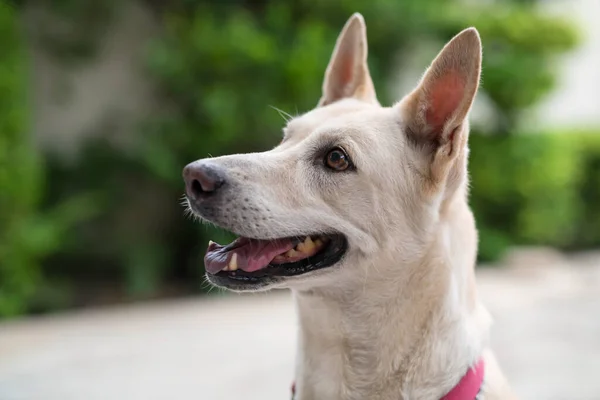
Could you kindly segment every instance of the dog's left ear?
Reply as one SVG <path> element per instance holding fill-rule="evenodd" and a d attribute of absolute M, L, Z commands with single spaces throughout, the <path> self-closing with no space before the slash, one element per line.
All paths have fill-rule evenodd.
<path fill-rule="evenodd" d="M 324 106 L 345 98 L 356 98 L 368 102 L 377 102 L 376 95 L 370 74 L 368 69 L 367 60 L 368 49 L 367 47 L 366 26 L 364 19 L 360 13 L 354 13 L 345 25 L 337 40 L 336 45 L 325 74 L 322 97 L 319 102 L 319 106 Z"/>
<path fill-rule="evenodd" d="M 466 145 L 467 125 L 467 116 L 478 88 L 481 71 L 481 43 L 479 35 L 475 28 L 468 28 L 457 35 L 445 46 L 429 67 L 416 89 L 406 97 L 397 105 L 407 126 L 407 133 L 416 142 L 431 150 L 435 153 L 433 162 L 442 163 L 454 157 Z"/>

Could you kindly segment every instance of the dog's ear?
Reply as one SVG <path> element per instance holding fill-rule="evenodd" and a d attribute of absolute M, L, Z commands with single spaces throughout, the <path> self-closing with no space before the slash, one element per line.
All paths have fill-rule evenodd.
<path fill-rule="evenodd" d="M 376 95 L 367 64 L 367 56 L 368 50 L 367 46 L 366 27 L 362 14 L 354 13 L 345 25 L 337 40 L 336 45 L 326 71 L 322 91 L 322 96 L 319 102 L 319 106 L 330 104 L 344 98 L 352 97 L 369 102 L 377 102 Z"/>
<path fill-rule="evenodd" d="M 478 88 L 481 71 L 481 43 L 479 35 L 475 28 L 468 28 L 457 35 L 443 48 L 427 70 L 417 88 L 398 104 L 399 108 L 407 127 L 407 133 L 414 141 L 435 152 L 435 158 L 441 157 L 447 160 L 455 156 L 466 143 L 467 127 L 468 123 L 466 119 Z"/>

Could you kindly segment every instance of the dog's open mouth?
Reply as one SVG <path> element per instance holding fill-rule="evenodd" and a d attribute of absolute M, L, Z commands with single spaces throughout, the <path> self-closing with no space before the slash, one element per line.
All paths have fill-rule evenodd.
<path fill-rule="evenodd" d="M 210 241 L 205 258 L 205 269 L 209 275 L 243 281 L 258 281 L 266 277 L 289 276 L 295 276 L 334 265 L 343 257 L 347 247 L 347 242 L 344 236 L 339 234 L 331 235 L 315 235 L 302 238 L 284 238 L 273 240 L 263 240 L 241 237 L 225 246 Z"/>

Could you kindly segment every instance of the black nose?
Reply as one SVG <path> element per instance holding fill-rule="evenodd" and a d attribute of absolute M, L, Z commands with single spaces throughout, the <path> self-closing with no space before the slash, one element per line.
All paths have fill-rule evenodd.
<path fill-rule="evenodd" d="M 186 195 L 191 199 L 198 200 L 214 194 L 225 182 L 225 173 L 217 166 L 202 162 L 194 162 L 187 165 L 183 171 L 183 176 L 186 186 Z"/>

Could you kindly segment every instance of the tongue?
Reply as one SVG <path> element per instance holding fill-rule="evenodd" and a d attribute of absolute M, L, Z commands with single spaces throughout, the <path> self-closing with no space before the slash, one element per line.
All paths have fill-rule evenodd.
<path fill-rule="evenodd" d="M 212 242 L 209 245 L 204 259 L 206 271 L 213 275 L 226 268 L 234 253 L 237 254 L 237 265 L 239 269 L 248 272 L 253 272 L 264 268 L 278 255 L 286 252 L 294 248 L 294 243 L 288 239 L 283 239 L 271 241 L 251 239 L 241 237 L 228 245 L 225 246 Z"/>

